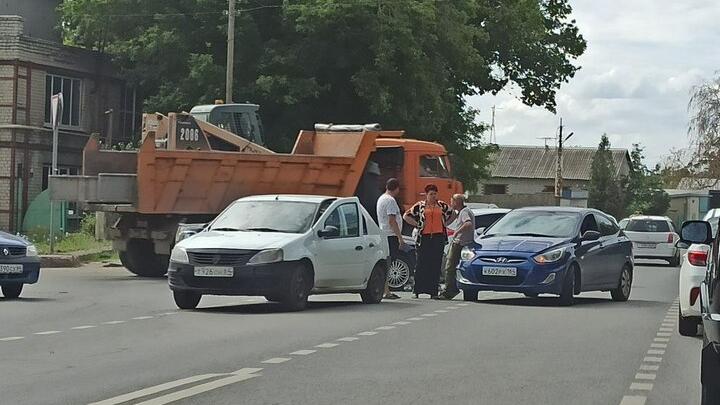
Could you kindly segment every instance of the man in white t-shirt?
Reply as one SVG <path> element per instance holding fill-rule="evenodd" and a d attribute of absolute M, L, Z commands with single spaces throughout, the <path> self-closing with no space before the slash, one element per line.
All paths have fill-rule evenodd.
<path fill-rule="evenodd" d="M 392 178 L 386 182 L 386 190 L 384 194 L 379 197 L 376 207 L 378 223 L 381 230 L 388 240 L 390 250 L 389 254 L 391 263 L 396 258 L 399 250 L 405 245 L 401 233 L 403 221 L 401 212 L 396 199 L 400 192 L 400 185 L 398 179 Z M 396 299 L 401 298 L 397 295 L 390 292 L 388 284 L 386 279 L 384 299 Z"/>

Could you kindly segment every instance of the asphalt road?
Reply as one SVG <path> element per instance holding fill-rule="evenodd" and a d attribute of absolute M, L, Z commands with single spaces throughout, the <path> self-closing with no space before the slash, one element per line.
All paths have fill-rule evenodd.
<path fill-rule="evenodd" d="M 482 293 L 480 303 L 446 302 L 406 298 L 377 305 L 363 305 L 356 295 L 312 297 L 308 311 L 290 314 L 258 297 L 204 297 L 198 311 L 180 312 L 174 305 L 164 280 L 148 280 L 135 277 L 121 269 L 91 265 L 78 269 L 51 269 L 43 271 L 40 283 L 26 288 L 21 301 L 0 300 L 0 404 L 238 404 L 399 404 L 422 403 L 483 404 L 699 404 L 699 378 L 700 338 L 681 337 L 677 332 L 677 269 L 658 265 L 637 267 L 630 302 L 613 303 L 607 293 L 583 293 L 574 307 L 556 307 L 553 297 L 530 299 L 520 295 Z"/>

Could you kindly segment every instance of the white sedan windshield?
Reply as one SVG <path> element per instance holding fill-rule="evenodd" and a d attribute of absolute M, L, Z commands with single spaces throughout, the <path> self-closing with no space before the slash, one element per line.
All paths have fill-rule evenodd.
<path fill-rule="evenodd" d="M 293 233 L 305 233 L 312 224 L 318 204 L 306 202 L 276 201 L 238 201 L 220 215 L 212 224 L 210 230 L 276 232 Z"/>

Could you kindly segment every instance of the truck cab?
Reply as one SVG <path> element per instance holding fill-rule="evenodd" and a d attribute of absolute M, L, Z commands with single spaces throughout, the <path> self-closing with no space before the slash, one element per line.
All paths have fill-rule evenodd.
<path fill-rule="evenodd" d="M 225 130 L 231 132 L 256 144 L 264 146 L 264 142 L 262 125 L 258 111 L 260 106 L 256 104 L 216 104 L 212 105 L 199 105 L 192 108 L 190 113 L 195 119 L 207 122 L 215 126 Z"/>

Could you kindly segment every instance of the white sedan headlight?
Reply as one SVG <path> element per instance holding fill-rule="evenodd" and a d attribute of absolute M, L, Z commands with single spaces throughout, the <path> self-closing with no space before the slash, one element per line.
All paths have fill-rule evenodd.
<path fill-rule="evenodd" d="M 553 263 L 558 262 L 558 261 L 563 258 L 566 249 L 564 248 L 555 249 L 533 257 L 536 263 L 542 264 Z"/>
<path fill-rule="evenodd" d="M 185 264 L 189 263 L 189 259 L 186 250 L 183 248 L 179 247 L 175 246 L 172 251 L 170 260 L 173 262 L 180 263 L 185 263 Z"/>
<path fill-rule="evenodd" d="M 467 246 L 462 249 L 460 254 L 461 260 L 465 261 L 469 261 L 475 258 L 475 253 L 473 249 Z"/>
<path fill-rule="evenodd" d="M 36 257 L 38 256 L 38 252 L 36 247 L 33 245 L 28 245 L 26 248 L 26 256 L 29 257 Z"/>
<path fill-rule="evenodd" d="M 273 263 L 279 262 L 283 261 L 283 257 L 284 257 L 282 249 L 268 249 L 259 252 L 252 257 L 247 263 L 249 265 L 255 265 Z"/>

